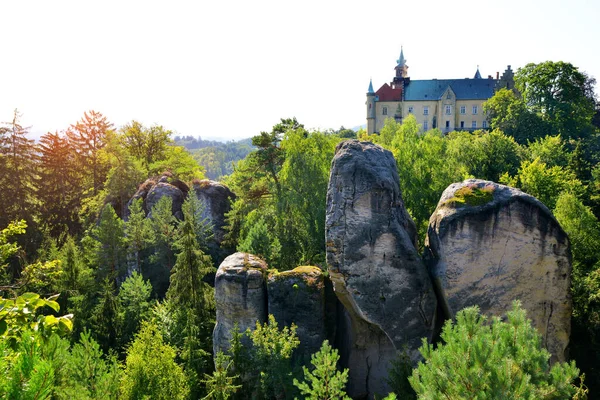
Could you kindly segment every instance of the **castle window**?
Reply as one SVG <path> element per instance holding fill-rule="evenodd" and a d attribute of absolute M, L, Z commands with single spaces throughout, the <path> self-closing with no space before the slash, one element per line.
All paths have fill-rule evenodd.
<path fill-rule="evenodd" d="M 477 114 L 478 110 L 478 106 L 476 105 L 475 104 L 472 108 L 472 114 L 475 114 L 473 115 Z"/>
<path fill-rule="evenodd" d="M 423 111 L 423 115 L 428 115 L 429 113 L 429 108 L 428 106 L 424 106 Z"/>
<path fill-rule="evenodd" d="M 388 115 L 388 111 L 387 107 L 383 107 L 382 114 L 384 115 Z"/>
<path fill-rule="evenodd" d="M 460 109 L 460 114 L 464 115 L 465 113 L 466 115 L 466 106 L 461 106 Z"/>
<path fill-rule="evenodd" d="M 451 94 L 449 91 L 446 97 L 447 99 L 451 99 Z"/>
<path fill-rule="evenodd" d="M 477 122 L 476 121 L 472 121 L 472 128 L 477 128 Z"/>
<path fill-rule="evenodd" d="M 451 107 L 450 105 L 446 105 L 445 110 L 445 114 L 447 115 L 451 115 Z"/>
<path fill-rule="evenodd" d="M 487 121 L 484 120 L 482 123 L 482 128 L 485 128 L 483 129 L 487 128 Z"/>
<path fill-rule="evenodd" d="M 460 128 L 464 128 L 464 121 L 460 121 Z"/>
<path fill-rule="evenodd" d="M 449 128 L 450 126 L 450 121 L 446 121 L 446 128 Z"/>
<path fill-rule="evenodd" d="M 414 108 L 413 106 L 409 106 L 408 109 L 408 113 L 413 113 L 414 109 Z"/>
<path fill-rule="evenodd" d="M 424 121 L 423 124 L 423 130 L 426 131 L 428 130 L 428 121 Z"/>

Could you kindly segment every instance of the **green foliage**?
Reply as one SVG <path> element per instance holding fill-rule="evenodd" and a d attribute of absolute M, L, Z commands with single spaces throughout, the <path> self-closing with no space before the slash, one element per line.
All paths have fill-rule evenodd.
<path fill-rule="evenodd" d="M 133 157 L 141 162 L 147 172 L 150 166 L 157 161 L 166 159 L 167 148 L 172 142 L 170 138 L 172 134 L 171 130 L 166 130 L 163 126 L 155 125 L 149 128 L 147 128 L 135 120 L 123 126 L 120 130 L 124 146 Z"/>
<path fill-rule="evenodd" d="M 408 379 L 412 374 L 413 370 L 411 362 L 406 345 L 402 351 L 397 351 L 397 357 L 391 361 L 391 366 L 388 372 L 388 377 L 387 382 L 393 392 L 391 395 L 399 395 L 402 400 L 416 400 L 416 393 L 412 388 Z"/>
<path fill-rule="evenodd" d="M 141 322 L 150 317 L 151 311 L 151 304 L 150 300 L 152 288 L 149 282 L 144 280 L 140 274 L 134 271 L 131 276 L 126 279 L 122 284 L 119 291 L 118 298 L 122 312 L 121 320 L 123 321 L 123 326 L 120 338 L 120 342 L 122 347 L 126 346 L 132 339 L 134 335 L 139 329 Z"/>
<path fill-rule="evenodd" d="M 149 278 L 158 297 L 164 296 L 169 283 L 169 275 L 175 261 L 174 248 L 173 249 L 177 234 L 176 225 L 177 221 L 172 212 L 172 198 L 167 196 L 162 196 L 152 208 L 150 220 L 155 239 L 154 252 L 150 258 L 151 266 L 145 276 Z"/>
<path fill-rule="evenodd" d="M 539 64 L 530 63 L 519 69 L 515 75 L 515 86 L 521 93 L 524 101 L 528 108 L 551 125 L 554 133 L 558 133 L 565 138 L 577 138 L 587 134 L 591 124 L 591 120 L 595 112 L 595 103 L 593 91 L 594 79 L 579 71 L 578 68 L 569 63 L 547 61 Z"/>
<path fill-rule="evenodd" d="M 244 382 L 250 385 L 250 393 L 256 393 L 263 399 L 280 398 L 290 399 L 294 397 L 295 391 L 292 385 L 293 379 L 296 374 L 292 361 L 292 355 L 294 350 L 300 343 L 295 332 L 297 328 L 293 323 L 291 327 L 285 327 L 280 331 L 273 315 L 269 315 L 269 321 L 263 325 L 257 322 L 255 330 L 247 333 L 252 342 L 249 359 L 252 370 L 242 371 L 252 376 Z"/>
<path fill-rule="evenodd" d="M 532 161 L 538 158 L 549 167 L 559 166 L 560 167 L 565 167 L 569 164 L 570 158 L 570 154 L 566 151 L 564 142 L 559 134 L 555 136 L 547 136 L 538 139 L 534 142 L 528 144 L 527 151 L 529 155 L 529 160 Z"/>
<path fill-rule="evenodd" d="M 191 181 L 194 179 L 204 179 L 204 174 L 203 169 L 194 159 L 191 154 L 182 147 L 178 146 L 170 145 L 165 147 L 164 152 L 164 159 L 158 160 L 149 165 L 149 171 L 151 176 L 161 174 L 165 172 L 170 172 L 174 177 L 183 181 Z"/>
<path fill-rule="evenodd" d="M 515 302 L 511 311 L 507 312 L 507 319 L 505 323 L 498 317 L 493 318 L 491 324 L 486 324 L 486 317 L 479 314 L 479 307 L 471 307 L 457 312 L 456 323 L 449 321 L 445 324 L 441 337 L 444 343 L 435 348 L 424 339 L 420 351 L 425 360 L 414 371 L 410 383 L 420 398 L 470 398 L 489 399 L 508 398 L 531 399 L 565 399 L 571 397 L 582 390 L 572 384 L 579 374 L 574 362 L 549 365 L 550 354 L 542 346 L 541 338 L 526 316 L 519 303 Z"/>
<path fill-rule="evenodd" d="M 155 242 L 155 233 L 152 227 L 150 219 L 147 219 L 144 211 L 142 208 L 142 199 L 134 199 L 129 207 L 129 217 L 124 226 L 124 232 L 127 238 L 128 250 L 128 259 L 133 262 L 135 271 L 142 272 L 143 258 L 142 253 L 151 245 Z"/>
<path fill-rule="evenodd" d="M 120 304 L 115 293 L 115 285 L 113 281 L 105 279 L 101 287 L 98 302 L 93 310 L 92 317 L 93 334 L 100 344 L 104 351 L 108 352 L 111 349 L 116 349 L 121 332 L 122 324 Z"/>
<path fill-rule="evenodd" d="M 98 343 L 93 340 L 88 332 L 83 332 L 80 336 L 79 342 L 74 345 L 71 350 L 66 365 L 66 371 L 67 379 L 60 391 L 59 398 L 63 399 L 118 399 L 121 373 L 120 365 L 115 357 L 104 358 L 104 355 Z"/>
<path fill-rule="evenodd" d="M 106 205 L 102 211 L 98 227 L 94 229 L 94 235 L 99 244 L 97 249 L 98 271 L 98 276 L 102 278 L 109 277 L 107 278 L 115 279 L 124 273 L 125 265 L 126 244 L 125 240 L 124 225 L 123 221 L 117 216 L 112 206 Z"/>
<path fill-rule="evenodd" d="M 311 363 L 314 367 L 312 371 L 303 366 L 304 381 L 300 382 L 294 378 L 293 383 L 298 388 L 305 399 L 321 400 L 340 399 L 348 400 L 350 399 L 346 394 L 344 389 L 348 378 L 348 368 L 341 372 L 337 370 L 337 364 L 339 357 L 337 349 L 332 349 L 327 340 L 323 342 L 320 350 L 311 356 Z"/>
<path fill-rule="evenodd" d="M 201 201 L 192 190 L 185 200 L 182 206 L 182 211 L 184 218 L 190 222 L 196 235 L 196 240 L 201 250 L 206 253 L 209 249 L 209 243 L 212 239 L 214 237 L 212 224 L 210 220 L 205 214 L 206 207 L 203 201 Z"/>
<path fill-rule="evenodd" d="M 176 352 L 172 347 L 164 343 L 162 335 L 155 325 L 145 321 L 128 350 L 120 390 L 120 399 L 145 399 L 170 400 L 187 399 L 189 392 L 189 385 L 183 370 L 175 361 Z"/>
<path fill-rule="evenodd" d="M 230 369 L 233 362 L 231 357 L 220 351 L 216 353 L 215 362 L 215 370 L 212 375 L 205 374 L 205 378 L 204 382 L 207 388 L 208 394 L 202 399 L 227 400 L 241 388 L 241 385 L 236 385 L 235 382 L 239 377 L 239 375 L 231 375 Z"/>
<path fill-rule="evenodd" d="M 525 160 L 519 169 L 518 176 L 518 183 L 520 188 L 527 193 L 533 195 L 550 209 L 554 208 L 560 194 L 565 191 L 573 193 L 578 196 L 582 196 L 582 183 L 577 179 L 572 171 L 558 166 L 548 168 L 538 157 L 531 162 Z"/>

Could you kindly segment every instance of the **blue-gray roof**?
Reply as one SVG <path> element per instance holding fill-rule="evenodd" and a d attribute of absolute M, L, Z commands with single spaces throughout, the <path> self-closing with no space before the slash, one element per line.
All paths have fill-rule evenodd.
<path fill-rule="evenodd" d="M 439 100 L 449 85 L 456 96 L 457 100 L 480 99 L 487 99 L 493 97 L 496 80 L 492 79 L 457 79 L 437 80 L 412 80 L 405 84 L 404 93 L 404 100 L 406 101 Z"/>

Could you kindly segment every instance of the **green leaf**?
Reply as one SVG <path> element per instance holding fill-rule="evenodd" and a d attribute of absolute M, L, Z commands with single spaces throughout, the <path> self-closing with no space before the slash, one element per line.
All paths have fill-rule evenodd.
<path fill-rule="evenodd" d="M 22 295 L 17 298 L 17 302 L 19 298 L 23 299 L 25 301 L 30 302 L 39 298 L 40 297 L 39 294 L 28 292 Z"/>
<path fill-rule="evenodd" d="M 8 326 L 5 320 L 0 320 L 0 335 L 3 335 L 7 330 Z"/>
<path fill-rule="evenodd" d="M 47 326 L 53 326 L 58 324 L 59 323 L 59 319 L 52 315 L 49 315 L 44 317 L 44 324 Z"/>
<path fill-rule="evenodd" d="M 58 320 L 59 326 L 59 328 L 64 331 L 71 332 L 73 328 L 73 323 L 70 319 L 63 317 L 62 317 Z"/>
<path fill-rule="evenodd" d="M 60 308 L 60 306 L 57 302 L 53 301 L 46 301 L 46 305 L 47 305 L 52 308 L 55 312 L 58 312 Z"/>

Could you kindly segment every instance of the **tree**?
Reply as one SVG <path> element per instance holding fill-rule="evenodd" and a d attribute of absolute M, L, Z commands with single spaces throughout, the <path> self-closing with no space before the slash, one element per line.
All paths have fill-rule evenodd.
<path fill-rule="evenodd" d="M 490 126 L 493 130 L 499 130 L 508 135 L 513 137 L 518 143 L 523 145 L 540 138 L 552 132 L 552 126 L 531 110 L 527 106 L 524 100 L 512 90 L 502 88 L 483 104 L 483 109 L 488 115 Z"/>
<path fill-rule="evenodd" d="M 24 245 L 26 252 L 33 253 L 34 248 L 31 247 L 33 233 L 36 225 L 34 216 L 36 211 L 34 205 L 34 184 L 36 177 L 36 165 L 37 155 L 35 151 L 34 142 L 26 137 L 28 133 L 28 128 L 23 127 L 20 123 L 21 114 L 15 109 L 12 121 L 0 124 L 0 185 L 3 189 L 0 193 L 0 200 L 2 204 L 2 213 L 0 213 L 0 226 L 6 226 L 13 220 L 25 220 L 30 228 L 30 233 L 26 237 L 28 245 Z"/>
<path fill-rule="evenodd" d="M 333 349 L 325 339 L 320 350 L 311 356 L 311 363 L 314 367 L 311 372 L 306 366 L 303 367 L 304 381 L 300 382 L 296 379 L 293 380 L 294 385 L 298 388 L 305 399 L 320 400 L 330 400 L 339 399 L 350 400 L 344 389 L 348 378 L 348 368 L 341 372 L 337 370 L 337 364 L 339 357 L 337 349 Z"/>
<path fill-rule="evenodd" d="M 118 340 L 121 334 L 122 327 L 121 308 L 115 292 L 115 283 L 106 278 L 102 284 L 100 294 L 99 301 L 94 310 L 92 318 L 93 332 L 96 338 L 105 352 L 117 348 Z"/>
<path fill-rule="evenodd" d="M 235 380 L 239 378 L 239 375 L 230 375 L 230 370 L 233 362 L 229 356 L 220 351 L 215 355 L 215 370 L 212 375 L 205 374 L 205 378 L 204 382 L 207 388 L 207 395 L 202 399 L 205 400 L 211 399 L 218 400 L 227 400 L 241 388 L 241 385 L 236 385 Z"/>
<path fill-rule="evenodd" d="M 138 272 L 134 271 L 131 276 L 126 279 L 121 285 L 118 296 L 118 300 L 122 312 L 121 321 L 123 321 L 123 328 L 119 337 L 122 349 L 133 339 L 135 333 L 139 330 L 141 323 L 149 317 L 151 312 L 151 303 L 150 301 L 152 288 L 149 282 L 144 280 Z"/>
<path fill-rule="evenodd" d="M 126 148 L 131 155 L 142 162 L 142 164 L 146 170 L 149 170 L 150 165 L 157 161 L 165 159 L 166 155 L 167 146 L 172 143 L 170 138 L 172 132 L 163 128 L 162 126 L 157 125 L 147 128 L 135 120 L 123 126 L 120 130 Z"/>
<path fill-rule="evenodd" d="M 128 348 L 123 377 L 121 381 L 120 398 L 127 399 L 183 400 L 188 398 L 189 390 L 188 382 L 182 368 L 175 362 L 176 350 L 164 342 L 161 334 L 156 325 L 144 321 L 140 330 L 136 335 L 132 345 Z"/>
<path fill-rule="evenodd" d="M 101 277 L 107 277 L 115 279 L 123 273 L 124 262 L 125 258 L 125 244 L 124 223 L 116 214 L 112 206 L 108 203 L 102 210 L 98 227 L 94 229 L 94 234 L 99 243 L 98 250 L 98 275 Z"/>
<path fill-rule="evenodd" d="M 40 155 L 39 177 L 36 183 L 38 200 L 44 206 L 40 208 L 40 218 L 43 227 L 47 229 L 52 237 L 62 243 L 66 234 L 73 235 L 78 234 L 81 228 L 78 217 L 81 204 L 82 191 L 80 174 L 77 169 L 75 152 L 67 138 L 56 132 L 52 133 L 48 132 L 41 137 L 38 147 Z"/>
<path fill-rule="evenodd" d="M 111 130 L 113 126 L 103 114 L 92 110 L 84 113 L 83 117 L 75 124 L 70 126 L 67 133 L 69 140 L 77 153 L 80 165 L 88 181 L 87 188 L 91 188 L 93 195 L 96 195 L 101 188 L 105 180 L 106 168 L 99 156 L 99 150 L 103 148 L 106 144 L 105 139 L 107 132 Z"/>
<path fill-rule="evenodd" d="M 155 236 L 152 227 L 150 219 L 146 218 L 144 210 L 142 208 L 142 198 L 138 199 L 134 199 L 129 206 L 129 217 L 124 226 L 124 232 L 127 239 L 129 254 L 128 258 L 134 262 L 134 270 L 142 273 L 142 252 L 148 248 L 155 240 Z"/>
<path fill-rule="evenodd" d="M 495 316 L 490 324 L 486 324 L 487 317 L 480 315 L 477 305 L 457 312 L 456 322 L 446 321 L 441 336 L 444 342 L 435 348 L 424 339 L 420 351 L 426 362 L 420 362 L 409 380 L 420 398 L 467 398 L 490 399 L 508 398 L 529 399 L 567 399 L 577 393 L 581 395 L 584 390 L 573 385 L 574 380 L 578 378 L 579 372 L 574 363 L 555 363 L 551 368 L 549 362 L 550 354 L 542 346 L 541 336 L 531 324 L 519 302 L 515 302 L 511 311 L 507 312 L 507 321 L 503 322 L 501 318 Z"/>
<path fill-rule="evenodd" d="M 154 253 L 151 257 L 151 266 L 144 276 L 149 278 L 158 297 L 164 296 L 169 283 L 169 278 L 174 262 L 174 255 L 173 246 L 176 239 L 177 230 L 175 225 L 177 221 L 172 212 L 172 198 L 163 195 L 153 207 L 149 215 L 156 242 L 154 248 Z"/>
<path fill-rule="evenodd" d="M 556 62 L 547 61 L 539 64 L 530 63 L 518 70 L 515 76 L 515 86 L 521 93 L 527 106 L 545 121 L 549 122 L 555 132 L 568 139 L 581 137 L 589 134 L 592 117 L 595 113 L 595 100 L 593 90 L 595 79 L 589 77 L 572 64 L 560 61 Z"/>

